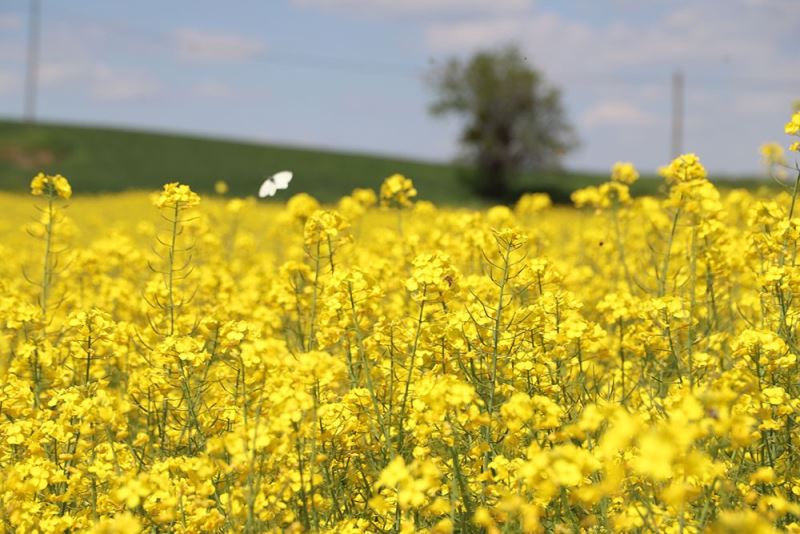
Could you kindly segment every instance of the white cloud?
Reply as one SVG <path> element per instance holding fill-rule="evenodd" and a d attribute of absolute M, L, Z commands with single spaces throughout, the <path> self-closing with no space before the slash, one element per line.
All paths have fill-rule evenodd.
<path fill-rule="evenodd" d="M 530 9 L 533 4 L 533 0 L 292 0 L 294 4 L 304 7 L 313 7 L 348 11 L 359 14 L 366 13 L 373 15 L 433 14 L 454 13 L 458 14 L 471 13 L 497 13 L 520 12 Z"/>
<path fill-rule="evenodd" d="M 657 123 L 656 116 L 634 105 L 627 102 L 617 101 L 607 101 L 598 103 L 585 112 L 581 117 L 579 122 L 579 126 L 584 126 L 588 128 L 594 128 L 600 126 L 634 126 L 639 127 L 652 125 Z"/>
<path fill-rule="evenodd" d="M 19 30 L 22 26 L 22 18 L 16 14 L 0 13 L 0 30 Z"/>
<path fill-rule="evenodd" d="M 90 90 L 93 96 L 101 100 L 116 101 L 128 101 L 139 100 L 157 94 L 161 88 L 158 81 L 148 74 L 111 68 L 103 65 L 93 67 Z"/>
<path fill-rule="evenodd" d="M 494 17 L 436 21 L 426 27 L 427 42 L 434 51 L 449 53 L 466 53 L 477 48 L 496 46 L 511 42 L 519 43 L 532 57 L 534 62 L 559 80 L 569 81 L 607 76 L 625 69 L 641 69 L 637 74 L 641 77 L 648 72 L 670 71 L 679 67 L 702 72 L 714 69 L 723 72 L 734 72 L 740 77 L 775 79 L 800 68 L 800 60 L 787 54 L 781 40 L 790 40 L 795 30 L 778 9 L 766 9 L 751 5 L 754 0 L 717 0 L 701 3 L 679 3 L 664 16 L 647 23 L 619 22 L 602 26 L 566 19 L 557 14 L 538 12 L 515 16 L 501 15 Z M 770 0 L 780 7 L 787 5 L 780 0 Z"/>
<path fill-rule="evenodd" d="M 63 61 L 55 63 L 43 63 L 40 67 L 40 80 L 42 85 L 46 87 L 58 86 L 63 87 L 71 87 L 86 91 L 92 97 L 98 100 L 113 101 L 132 101 L 139 100 L 159 93 L 161 89 L 161 84 L 158 79 L 147 73 L 128 68 L 112 67 L 102 63 L 98 64 L 82 61 L 72 62 Z"/>
<path fill-rule="evenodd" d="M 511 42 L 518 43 L 530 62 L 543 71 L 546 78 L 564 90 L 567 110 L 588 110 L 575 117 L 578 129 L 625 124 L 625 136 L 585 136 L 581 150 L 570 157 L 571 165 L 591 166 L 607 151 L 626 158 L 625 153 L 641 154 L 652 169 L 658 166 L 640 140 L 649 138 L 653 144 L 669 145 L 670 76 L 676 68 L 685 71 L 685 147 L 702 154 L 710 168 L 729 172 L 746 169 L 751 165 L 747 155 L 763 140 L 780 136 L 793 95 L 797 93 L 796 73 L 800 71 L 800 60 L 790 44 L 796 40 L 797 0 L 674 0 L 661 2 L 633 18 L 618 5 L 629 0 L 617 0 L 608 4 L 608 24 L 542 10 L 510 16 L 506 14 L 433 20 L 424 27 L 427 42 L 432 53 L 465 56 L 477 49 L 500 46 Z M 736 132 L 723 141 L 719 131 Z"/>
<path fill-rule="evenodd" d="M 265 43 L 259 39 L 229 33 L 211 32 L 193 29 L 182 29 L 174 32 L 173 36 L 179 57 L 186 60 L 204 62 L 231 62 L 247 60 L 256 57 L 265 51 Z"/>
<path fill-rule="evenodd" d="M 60 61 L 56 62 L 44 62 L 39 65 L 38 75 L 40 84 L 44 86 L 52 86 L 67 82 L 74 81 L 78 79 L 90 70 L 90 65 L 83 62 L 75 62 Z"/>
<path fill-rule="evenodd" d="M 162 93 L 163 83 L 139 57 L 126 58 L 121 61 L 112 59 L 121 50 L 132 55 L 137 56 L 150 44 L 139 35 L 129 35 L 117 27 L 102 25 L 91 20 L 78 21 L 70 25 L 55 25 L 42 34 L 41 61 L 39 68 L 39 80 L 42 88 L 69 91 L 97 102 L 134 102 Z"/>
<path fill-rule="evenodd" d="M 191 88 L 191 93 L 196 96 L 204 98 L 223 98 L 232 96 L 234 92 L 233 88 L 226 83 L 214 81 L 207 81 L 195 84 Z"/>
<path fill-rule="evenodd" d="M 20 81 L 18 77 L 9 72 L 0 71 L 0 95 L 7 95 L 11 93 L 17 89 Z"/>
<path fill-rule="evenodd" d="M 502 18 L 436 23 L 428 28 L 427 37 L 429 43 L 435 51 L 453 52 L 496 45 L 504 43 L 507 38 L 518 39 L 523 29 L 522 21 L 507 17 Z M 532 17 L 529 21 L 534 22 L 538 18 Z"/>

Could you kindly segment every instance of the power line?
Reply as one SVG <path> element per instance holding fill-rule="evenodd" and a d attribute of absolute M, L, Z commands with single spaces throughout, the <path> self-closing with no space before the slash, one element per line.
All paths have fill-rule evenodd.
<path fill-rule="evenodd" d="M 358 58 L 348 58 L 309 53 L 276 50 L 263 52 L 249 56 L 243 61 L 253 63 L 267 63 L 295 67 L 347 71 L 359 74 L 416 77 L 420 76 L 418 66 L 406 63 L 366 60 Z M 133 24 L 123 20 L 102 18 L 70 8 L 66 9 L 60 7 L 58 11 L 63 14 L 85 20 L 89 20 L 106 27 L 121 29 L 131 34 L 138 35 L 146 39 L 148 45 L 153 45 L 163 49 L 175 50 L 175 37 L 169 33 Z"/>
<path fill-rule="evenodd" d="M 419 69 L 410 65 L 367 61 L 347 58 L 322 56 L 313 54 L 303 54 L 287 52 L 279 52 L 277 53 L 264 53 L 251 59 L 260 63 L 268 63 L 285 65 L 295 67 L 320 68 L 366 74 L 383 75 L 419 78 Z"/>
<path fill-rule="evenodd" d="M 243 62 L 278 65 L 284 67 L 332 70 L 363 75 L 376 75 L 419 79 L 424 69 L 422 65 L 405 63 L 369 60 L 358 58 L 350 58 L 277 49 L 273 49 L 244 58 Z M 175 50 L 175 37 L 170 33 L 134 24 L 124 20 L 103 18 L 76 9 L 59 6 L 57 10 L 60 14 L 91 21 L 106 27 L 116 28 L 127 33 L 144 37 L 147 44 L 164 49 Z M 665 75 L 654 73 L 621 74 L 617 76 L 606 74 L 585 74 L 562 83 L 567 87 L 575 86 L 610 87 L 654 85 L 662 85 L 670 83 Z M 767 86 L 773 89 L 785 89 L 794 93 L 797 85 L 790 80 L 782 79 L 771 80 L 757 77 L 736 75 L 715 77 L 700 73 L 692 78 L 694 86 L 721 85 L 728 88 L 761 88 Z M 36 3 L 40 0 L 29 0 Z"/>

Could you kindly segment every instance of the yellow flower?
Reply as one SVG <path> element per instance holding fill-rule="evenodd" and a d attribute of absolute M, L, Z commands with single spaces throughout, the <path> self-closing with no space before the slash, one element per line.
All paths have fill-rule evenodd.
<path fill-rule="evenodd" d="M 495 528 L 495 523 L 489 511 L 486 507 L 481 506 L 475 511 L 474 515 L 473 520 L 475 524 L 484 528 L 490 531 Z"/>
<path fill-rule="evenodd" d="M 402 232 L 395 231 L 398 213 L 375 210 L 376 192 L 360 189 L 324 210 L 310 195 L 295 195 L 286 205 L 216 197 L 200 206 L 207 217 L 174 217 L 171 233 L 158 232 L 145 195 L 134 193 L 81 200 L 76 220 L 69 223 L 59 209 L 45 209 L 30 236 L 24 235 L 18 197 L 0 194 L 0 342 L 0 478 L 3 529 L 12 532 L 319 532 L 323 534 L 407 533 L 585 531 L 800 532 L 800 473 L 794 453 L 800 440 L 796 329 L 800 321 L 800 215 L 791 193 L 716 190 L 695 155 L 687 154 L 670 164 L 667 198 L 629 195 L 636 168 L 623 162 L 614 166 L 609 181 L 575 193 L 575 201 L 594 210 L 551 205 L 547 195 L 525 195 L 515 207 L 437 208 L 422 199 L 402 214 Z M 404 208 L 414 199 L 412 183 L 390 176 L 380 197 L 384 205 Z M 31 191 L 53 201 L 69 195 L 65 180 L 41 173 L 31 181 Z M 186 185 L 166 184 L 158 205 L 184 209 L 200 200 Z M 781 151 L 766 147 L 771 160 Z"/>
<path fill-rule="evenodd" d="M 705 169 L 696 155 L 692 153 L 688 153 L 680 156 L 673 160 L 670 164 L 664 171 L 664 175 L 668 183 L 672 184 L 689 182 L 706 179 L 707 174 Z"/>
<path fill-rule="evenodd" d="M 369 208 L 375 206 L 377 202 L 377 197 L 375 191 L 371 189 L 362 188 L 358 188 L 353 190 L 351 197 L 360 205 L 365 208 Z"/>
<path fill-rule="evenodd" d="M 220 181 L 215 182 L 214 188 L 216 193 L 219 195 L 224 195 L 229 192 L 229 188 L 228 183 L 222 180 L 218 180 Z"/>
<path fill-rule="evenodd" d="M 526 193 L 521 196 L 517 202 L 514 209 L 517 214 L 522 215 L 533 215 L 549 208 L 552 206 L 552 201 L 550 197 L 547 193 Z"/>
<path fill-rule="evenodd" d="M 174 208 L 190 208 L 199 205 L 200 201 L 200 197 L 190 189 L 188 185 L 173 182 L 164 185 L 162 191 L 154 202 L 155 206 L 161 208 L 165 207 Z"/>
<path fill-rule="evenodd" d="M 112 517 L 104 518 L 94 525 L 88 532 L 91 534 L 139 534 L 142 530 L 142 524 L 140 520 L 128 512 L 123 512 Z"/>
<path fill-rule="evenodd" d="M 786 164 L 783 147 L 777 142 L 763 143 L 759 148 L 759 150 L 762 156 L 764 165 L 768 167 L 776 165 L 782 165 Z"/>
<path fill-rule="evenodd" d="M 287 202 L 287 210 L 293 219 L 305 225 L 306 220 L 316 211 L 320 208 L 319 202 L 313 197 L 305 193 L 299 193 L 292 196 Z"/>
<path fill-rule="evenodd" d="M 511 398 L 502 405 L 501 410 L 501 414 L 506 424 L 511 432 L 518 432 L 533 416 L 533 407 L 529 396 L 523 393 L 515 393 Z"/>
<path fill-rule="evenodd" d="M 571 199 L 577 208 L 586 207 L 592 207 L 598 209 L 606 209 L 616 204 L 625 205 L 630 204 L 632 200 L 628 185 L 619 181 L 610 181 L 602 184 L 596 187 L 589 187 L 577 190 L 571 194 Z"/>
<path fill-rule="evenodd" d="M 718 519 L 714 524 L 711 531 L 718 534 L 735 534 L 739 533 L 758 534 L 778 534 L 780 531 L 773 526 L 771 521 L 760 515 L 756 511 L 749 509 L 741 510 L 725 510 L 721 512 Z"/>
<path fill-rule="evenodd" d="M 459 275 L 452 265 L 449 256 L 440 253 L 418 255 L 413 261 L 413 268 L 411 277 L 406 280 L 406 289 L 418 299 L 433 302 L 442 302 L 457 294 L 459 290 Z"/>
<path fill-rule="evenodd" d="M 786 397 L 786 393 L 783 387 L 777 386 L 769 387 L 761 391 L 764 399 L 768 404 L 776 406 L 780 405 L 785 402 Z"/>
<path fill-rule="evenodd" d="M 41 172 L 32 179 L 30 186 L 31 188 L 31 193 L 36 196 L 41 195 L 44 193 L 45 186 L 47 182 L 47 177 Z"/>
<path fill-rule="evenodd" d="M 406 481 L 411 476 L 402 457 L 398 456 L 393 460 L 382 470 L 377 484 L 391 488 L 395 488 L 402 482 Z"/>
<path fill-rule="evenodd" d="M 639 438 L 639 450 L 638 454 L 632 463 L 636 472 L 657 481 L 662 481 L 671 478 L 673 474 L 672 463 L 675 458 L 677 453 L 674 442 L 669 435 L 662 432 L 652 431 Z"/>
<path fill-rule="evenodd" d="M 72 194 L 71 186 L 66 178 L 59 174 L 52 176 L 39 173 L 32 180 L 30 185 L 32 194 L 37 196 L 46 194 L 60 197 L 68 200 Z"/>
<path fill-rule="evenodd" d="M 400 174 L 395 174 L 385 179 L 380 189 L 381 206 L 386 207 L 394 206 L 404 208 L 412 206 L 412 198 L 417 196 L 417 192 L 411 180 Z"/>
<path fill-rule="evenodd" d="M 517 227 L 504 227 L 502 228 L 493 228 L 492 231 L 495 239 L 500 247 L 505 248 L 516 249 L 525 245 L 529 241 L 529 236 Z"/>
<path fill-rule="evenodd" d="M 750 479 L 750 484 L 761 483 L 770 483 L 774 482 L 775 478 L 775 473 L 773 469 L 767 465 L 756 470 L 755 472 L 751 474 Z"/>
<path fill-rule="evenodd" d="M 329 243 L 333 244 L 339 240 L 347 237 L 346 233 L 350 225 L 337 211 L 329 210 L 317 210 L 306 220 L 304 228 L 304 243 L 308 246 L 314 245 L 318 243 Z"/>
<path fill-rule="evenodd" d="M 612 181 L 628 185 L 632 184 L 638 180 L 639 174 L 633 164 L 629 162 L 618 162 L 613 165 L 611 175 Z"/>
<path fill-rule="evenodd" d="M 785 133 L 791 135 L 798 135 L 798 132 L 800 132 L 800 111 L 793 114 L 789 122 L 786 123 L 785 128 Z"/>
<path fill-rule="evenodd" d="M 454 526 L 453 521 L 449 518 L 444 518 L 434 525 L 431 530 L 431 534 L 451 534 L 454 530 Z"/>

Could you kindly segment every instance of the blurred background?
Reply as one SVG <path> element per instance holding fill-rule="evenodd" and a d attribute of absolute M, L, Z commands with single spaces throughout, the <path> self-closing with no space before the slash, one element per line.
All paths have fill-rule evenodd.
<path fill-rule="evenodd" d="M 0 5 L 0 188 L 24 190 L 31 175 L 40 170 L 65 173 L 78 192 L 154 188 L 169 180 L 183 180 L 199 190 L 212 190 L 215 180 L 227 180 L 233 194 L 254 194 L 264 176 L 283 169 L 295 170 L 294 187 L 330 201 L 358 186 L 373 186 L 396 171 L 417 182 L 421 197 L 444 203 L 471 202 L 481 195 L 509 201 L 521 191 L 542 190 L 563 201 L 575 188 L 603 180 L 614 161 L 631 161 L 648 176 L 678 152 L 696 151 L 715 179 L 749 185 L 764 176 L 758 145 L 775 139 L 785 145 L 782 129 L 800 92 L 800 56 L 795 52 L 800 13 L 798 0 L 573 0 L 287 0 L 222 2 L 207 0 L 112 2 L 97 0 L 4 0 Z M 510 165 L 513 186 L 498 194 L 482 192 L 469 178 L 497 165 Z M 656 187 L 657 180 L 642 180 L 635 191 L 647 192 Z M 521 130 L 528 136 L 522 144 L 514 144 Z M 500 65 L 504 54 L 519 61 Z M 516 98 L 534 92 L 536 99 Z"/>

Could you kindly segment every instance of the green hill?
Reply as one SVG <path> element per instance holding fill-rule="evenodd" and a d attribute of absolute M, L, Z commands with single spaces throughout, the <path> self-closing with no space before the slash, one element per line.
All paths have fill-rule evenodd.
<path fill-rule="evenodd" d="M 287 168 L 295 173 L 292 190 L 306 192 L 323 201 L 333 201 L 357 187 L 377 188 L 386 176 L 399 172 L 413 179 L 421 197 L 441 204 L 471 204 L 480 202 L 459 179 L 457 167 L 446 164 L 416 161 L 387 156 L 365 155 L 314 149 L 250 143 L 174 134 L 54 124 L 28 124 L 12 121 L 0 121 L 0 190 L 25 190 L 31 177 L 37 172 L 61 173 L 69 178 L 76 192 L 111 192 L 129 189 L 156 189 L 166 182 L 179 181 L 190 184 L 198 192 L 210 192 L 216 180 L 226 180 L 233 195 L 254 195 L 265 175 Z M 563 173 L 525 176 L 521 189 L 546 191 L 557 201 L 567 201 L 572 190 L 605 180 L 605 176 L 587 174 Z M 659 180 L 645 179 L 636 184 L 635 193 L 651 193 L 657 190 Z"/>

